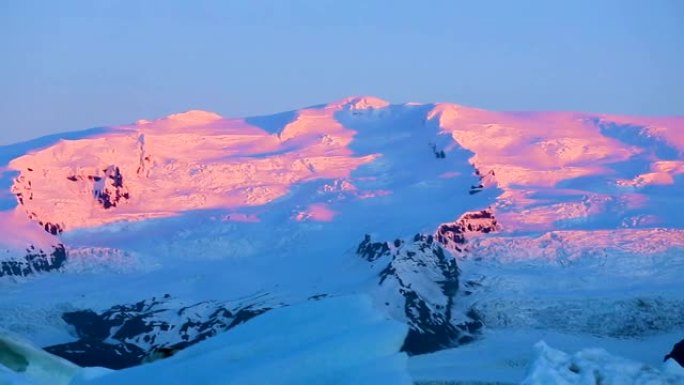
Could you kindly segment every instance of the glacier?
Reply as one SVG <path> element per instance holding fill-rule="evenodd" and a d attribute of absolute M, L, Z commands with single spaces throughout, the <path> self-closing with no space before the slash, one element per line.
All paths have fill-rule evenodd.
<path fill-rule="evenodd" d="M 0 325 L 10 334 L 80 367 L 105 367 L 116 372 L 91 381 L 113 381 L 120 376 L 149 375 L 154 370 L 174 372 L 184 354 L 209 354 L 219 342 L 286 312 L 321 312 L 330 303 L 364 307 L 362 319 L 403 326 L 376 362 L 399 381 L 520 383 L 539 360 L 531 348 L 541 339 L 566 352 L 599 347 L 655 368 L 684 331 L 684 302 L 681 279 L 684 263 L 684 224 L 681 206 L 684 195 L 684 117 L 634 117 L 568 112 L 496 112 L 447 103 L 392 103 L 373 97 L 352 97 L 265 117 L 229 118 L 198 110 L 128 124 L 54 135 L 0 148 Z M 280 342 L 303 350 L 298 360 L 309 360 L 316 343 Z M 248 362 L 274 369 L 287 362 L 250 356 Z M 340 319 L 330 318 L 329 331 L 346 342 Z M 242 382 L 258 381 L 261 371 L 240 371 Z M 34 381 L 1 366 L 4 377 L 19 381 Z M 160 352 L 179 352 L 159 362 L 145 363 Z M 370 373 L 360 362 L 357 370 L 346 366 L 346 375 Z M 344 349 L 368 350 L 368 345 L 350 345 Z M 332 354 L 335 346 L 320 345 Z"/>

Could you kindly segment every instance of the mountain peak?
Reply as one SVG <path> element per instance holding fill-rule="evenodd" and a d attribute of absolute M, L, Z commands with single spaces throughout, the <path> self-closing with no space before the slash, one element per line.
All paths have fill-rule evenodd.
<path fill-rule="evenodd" d="M 345 108 L 355 110 L 360 110 L 374 108 L 383 108 L 388 106 L 391 104 L 387 101 L 376 97 L 370 96 L 350 96 L 329 104 L 328 107 L 333 108 Z"/>
<path fill-rule="evenodd" d="M 684 183 L 684 121 L 680 118 L 638 118 L 561 112 L 494 112 L 446 103 L 398 104 L 365 95 L 267 116 L 225 119 L 214 113 L 194 110 L 128 125 L 75 132 L 0 148 L 0 345 L 8 341 L 4 330 L 18 330 L 48 351 L 88 366 L 126 367 L 166 357 L 164 361 L 142 367 L 176 381 L 167 369 L 177 364 L 191 366 L 174 358 L 190 357 L 217 363 L 249 349 L 258 358 L 246 368 L 276 368 L 298 361 L 332 379 L 338 374 L 300 354 L 308 345 L 325 361 L 335 360 L 307 330 L 321 331 L 320 338 L 351 343 L 335 349 L 355 359 L 354 368 L 372 365 L 355 358 L 382 343 L 360 344 L 346 333 L 379 334 L 360 323 L 329 331 L 321 327 L 356 318 L 357 312 L 308 313 L 302 318 L 267 318 L 283 309 L 327 303 L 349 295 L 364 295 L 356 309 L 378 309 L 375 320 L 395 320 L 403 333 L 380 335 L 416 360 L 468 363 L 485 359 L 482 370 L 506 362 L 518 362 L 525 339 L 534 342 L 552 333 L 558 341 L 576 341 L 577 336 L 591 336 L 591 345 L 604 338 L 639 339 L 663 333 L 659 344 L 683 326 L 681 276 L 684 224 L 681 206 Z M 297 355 L 273 363 L 272 341 L 286 335 L 294 344 L 282 349 Z M 224 356 L 200 356 L 197 350 L 170 356 L 197 343 L 202 353 L 229 346 Z M 96 383 L 138 383 L 121 370 Z M 32 366 L 40 356 L 25 357 L 26 345 L 5 343 Z M 229 377 L 237 382 L 260 382 L 249 370 Z M 419 354 L 449 348 L 443 355 L 421 358 Z M 0 383 L 11 373 L 0 361 Z M 655 342 L 641 343 L 629 351 L 646 350 Z M 316 319 L 319 325 L 295 328 L 308 319 Z M 514 348 L 504 356 L 497 351 L 503 345 Z M 273 337 L 255 345 L 254 335 Z M 449 349 L 478 339 L 470 348 Z M 484 345 L 496 354 L 476 352 Z M 220 373 L 234 374 L 223 365 Z"/>
<path fill-rule="evenodd" d="M 152 121 L 144 120 L 138 120 L 135 125 L 140 125 L 159 124 L 166 127 L 189 126 L 208 124 L 224 118 L 222 116 L 212 112 L 201 110 L 188 110 L 190 111 L 172 114 L 162 118 L 156 119 Z"/>

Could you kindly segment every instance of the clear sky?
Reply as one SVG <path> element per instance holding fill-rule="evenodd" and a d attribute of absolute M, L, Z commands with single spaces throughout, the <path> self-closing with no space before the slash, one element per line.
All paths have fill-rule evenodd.
<path fill-rule="evenodd" d="M 50 133 L 129 122 L 192 109 L 205 109 L 231 117 L 272 113 L 332 101 L 350 95 L 373 95 L 395 102 L 417 101 L 430 102 L 445 101 L 496 110 L 569 110 L 650 115 L 684 115 L 684 0 L 476 0 L 467 1 L 453 0 L 264 0 L 66 1 L 0 0 L 0 145 Z"/>

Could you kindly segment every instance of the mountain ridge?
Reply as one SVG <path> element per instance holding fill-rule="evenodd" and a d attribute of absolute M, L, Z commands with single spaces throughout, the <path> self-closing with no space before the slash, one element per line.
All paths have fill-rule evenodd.
<path fill-rule="evenodd" d="M 321 299 L 364 294 L 381 314 L 407 326 L 403 349 L 414 355 L 477 344 L 493 331 L 520 330 L 605 334 L 606 338 L 639 338 L 681 330 L 675 314 L 682 301 L 678 273 L 684 265 L 684 221 L 680 208 L 684 179 L 684 118 L 636 118 L 564 112 L 520 113 L 495 112 L 449 104 L 393 104 L 374 97 L 350 97 L 331 103 L 262 117 L 224 118 L 212 112 L 194 110 L 157 119 L 54 136 L 0 148 L 0 209 L 0 262 L 3 266 L 0 323 L 37 343 L 76 361 L 98 352 L 97 365 L 136 365 L 159 349 L 179 349 L 240 326 L 231 325 L 233 311 L 258 304 L 238 301 L 268 292 L 268 308 L 291 307 Z M 597 325 L 596 316 L 615 320 L 609 328 Z M 203 303 L 201 312 L 185 314 L 183 308 Z M 181 330 L 194 330 L 185 342 Z M 87 329 L 92 320 L 98 331 Z"/>

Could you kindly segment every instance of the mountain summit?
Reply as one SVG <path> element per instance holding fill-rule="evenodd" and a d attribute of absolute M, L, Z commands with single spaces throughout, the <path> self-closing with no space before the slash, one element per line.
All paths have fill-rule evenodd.
<path fill-rule="evenodd" d="M 522 338 L 529 347 L 544 333 L 554 333 L 558 341 L 599 336 L 620 341 L 684 331 L 684 302 L 678 273 L 684 265 L 684 221 L 681 208 L 684 191 L 684 117 L 649 118 L 561 112 L 494 112 L 445 103 L 394 104 L 372 97 L 364 96 L 267 116 L 228 119 L 211 112 L 195 110 L 135 123 L 52 136 L 0 148 L 0 226 L 0 323 L 9 330 L 77 364 L 122 369 L 187 350 L 199 349 L 224 332 L 234 342 L 248 326 L 305 318 L 296 308 L 334 322 L 346 322 L 343 314 L 332 314 L 332 302 L 363 316 L 354 326 L 377 325 L 380 319 L 393 321 L 383 349 L 407 352 L 418 366 L 424 353 L 452 355 L 487 345 L 492 338 Z M 399 357 L 392 356 L 393 368 L 406 368 Z M 416 372 L 411 375 L 426 381 L 439 379 Z M 545 345 L 537 345 L 539 355 L 553 351 Z M 522 354 L 522 347 L 506 354 Z"/>

